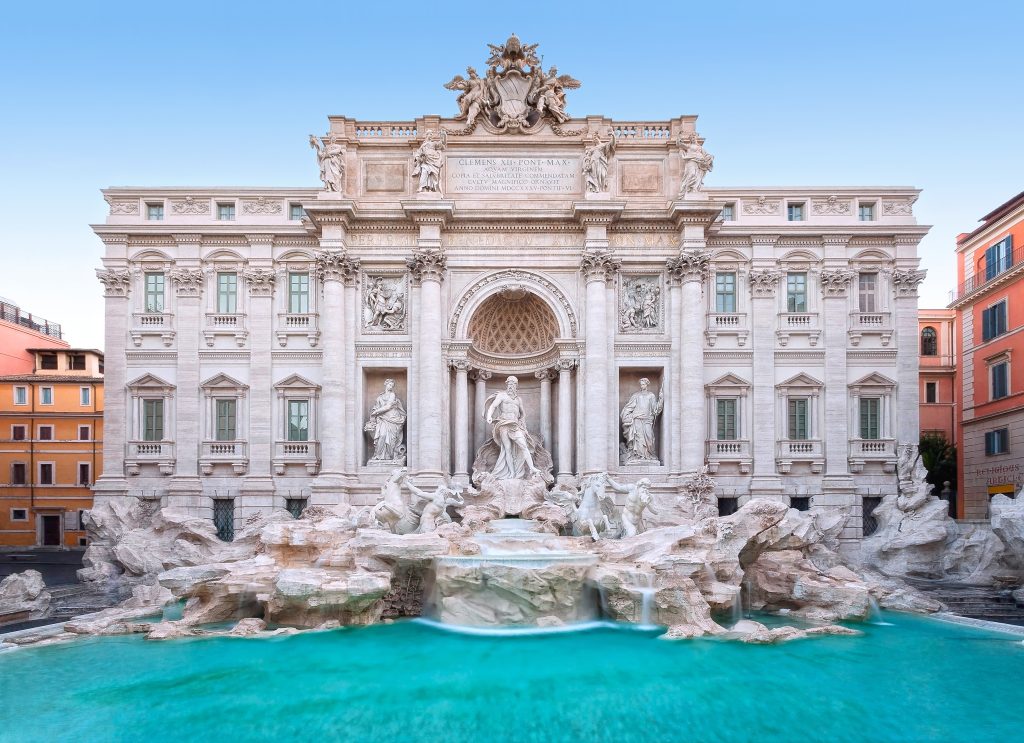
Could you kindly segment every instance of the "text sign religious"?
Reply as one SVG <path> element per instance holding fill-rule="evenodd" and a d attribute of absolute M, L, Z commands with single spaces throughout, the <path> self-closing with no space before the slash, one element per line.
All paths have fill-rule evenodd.
<path fill-rule="evenodd" d="M 519 193 L 542 194 L 575 193 L 579 191 L 579 179 L 580 167 L 578 158 L 500 157 L 448 157 L 447 162 L 447 193 Z"/>

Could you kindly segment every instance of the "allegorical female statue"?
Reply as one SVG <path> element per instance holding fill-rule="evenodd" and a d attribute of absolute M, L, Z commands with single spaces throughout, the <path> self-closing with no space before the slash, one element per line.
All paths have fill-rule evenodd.
<path fill-rule="evenodd" d="M 681 197 L 688 193 L 694 193 L 702 191 L 705 175 L 713 169 L 714 157 L 705 151 L 699 142 L 697 134 L 693 132 L 688 136 L 684 135 L 679 138 L 679 145 L 683 163 L 683 167 L 679 195 Z"/>
<path fill-rule="evenodd" d="M 610 160 L 614 153 L 615 147 L 615 139 L 613 135 L 607 142 L 601 142 L 599 138 L 595 136 L 594 143 L 585 148 L 582 164 L 582 169 L 588 192 L 599 193 L 606 191 L 608 187 L 608 177 Z"/>
<path fill-rule="evenodd" d="M 419 177 L 418 192 L 440 192 L 440 175 L 443 164 L 443 153 L 446 147 L 446 138 L 443 130 L 439 138 L 434 129 L 428 129 L 425 133 L 423 142 L 413 155 L 413 166 L 412 174 Z"/>
<path fill-rule="evenodd" d="M 405 463 L 405 448 L 403 444 L 406 413 L 402 401 L 395 392 L 395 381 L 389 378 L 384 381 L 384 390 L 377 398 L 369 414 L 369 418 L 364 427 L 365 431 L 372 433 L 374 452 L 367 463 Z"/>
<path fill-rule="evenodd" d="M 320 177 L 325 190 L 344 194 L 345 184 L 345 166 L 346 148 L 332 139 L 326 140 L 319 140 L 311 134 L 309 142 L 316 152 L 320 169 Z"/>
<path fill-rule="evenodd" d="M 620 415 L 625 441 L 625 450 L 622 463 L 637 462 L 658 462 L 654 428 L 656 419 L 662 412 L 664 403 L 662 390 L 656 397 L 649 389 L 649 380 L 643 377 L 639 382 L 641 389 L 632 395 Z"/>

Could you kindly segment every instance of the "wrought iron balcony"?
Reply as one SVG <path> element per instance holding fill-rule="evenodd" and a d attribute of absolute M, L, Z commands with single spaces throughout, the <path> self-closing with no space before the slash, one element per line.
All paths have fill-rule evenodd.
<path fill-rule="evenodd" d="M 62 339 L 61 326 L 22 310 L 16 305 L 0 301 L 0 320 L 16 324 L 57 339 Z"/>

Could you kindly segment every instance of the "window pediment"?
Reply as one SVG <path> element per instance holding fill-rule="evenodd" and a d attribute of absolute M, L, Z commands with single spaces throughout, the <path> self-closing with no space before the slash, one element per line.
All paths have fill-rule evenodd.
<path fill-rule="evenodd" d="M 890 392 L 897 386 L 895 381 L 877 372 L 874 372 L 850 384 L 849 389 L 855 393 L 863 391 L 886 392 Z"/>
<path fill-rule="evenodd" d="M 200 386 L 208 395 L 219 393 L 231 393 L 240 396 L 244 395 L 248 389 L 247 385 L 223 373 L 219 373 L 205 381 Z"/>
<path fill-rule="evenodd" d="M 296 394 L 303 393 L 314 395 L 319 393 L 321 386 L 313 382 L 298 374 L 293 374 L 273 385 L 280 395 L 294 393 Z"/>
<path fill-rule="evenodd" d="M 142 376 L 137 378 L 126 385 L 129 390 L 140 392 L 160 392 L 165 394 L 169 394 L 175 389 L 175 385 L 168 382 L 150 373 L 147 373 Z"/>
<path fill-rule="evenodd" d="M 823 382 L 805 373 L 801 373 L 781 383 L 776 386 L 780 393 L 797 394 L 818 394 L 823 387 Z"/>
<path fill-rule="evenodd" d="M 746 395 L 751 386 L 749 382 L 732 373 L 728 373 L 711 382 L 704 386 L 709 396 L 722 395 L 733 395 L 742 396 Z"/>

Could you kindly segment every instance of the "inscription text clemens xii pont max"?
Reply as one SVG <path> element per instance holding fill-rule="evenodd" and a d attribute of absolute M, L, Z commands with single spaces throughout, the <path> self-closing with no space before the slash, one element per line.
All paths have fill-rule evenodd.
<path fill-rule="evenodd" d="M 447 160 L 448 193 L 573 193 L 579 191 L 579 161 L 575 158 L 482 157 L 452 157 Z"/>

